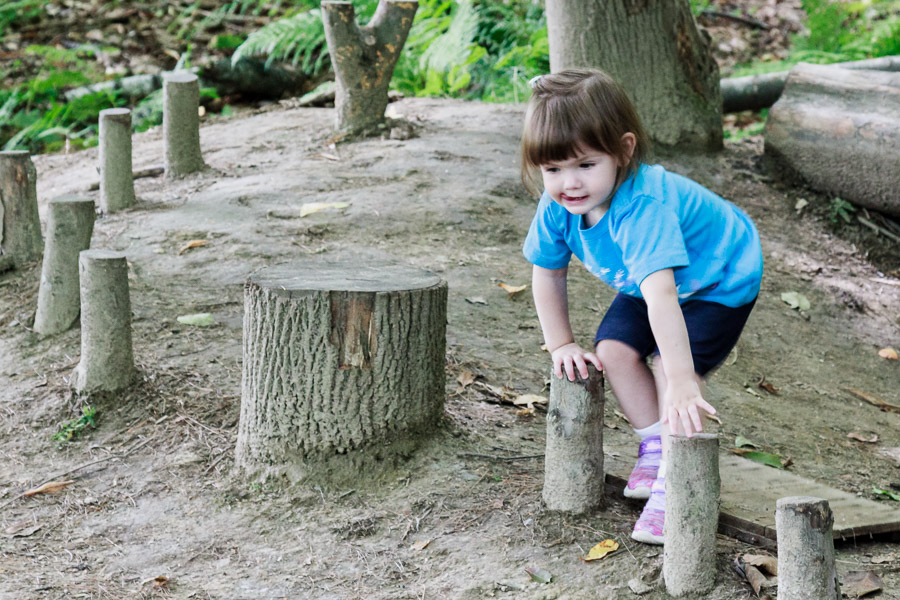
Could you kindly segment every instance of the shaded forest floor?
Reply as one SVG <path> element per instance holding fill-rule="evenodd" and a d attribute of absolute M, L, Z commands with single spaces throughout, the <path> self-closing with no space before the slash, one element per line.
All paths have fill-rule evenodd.
<path fill-rule="evenodd" d="M 98 426 L 67 444 L 51 439 L 62 425 L 80 417 L 80 400 L 69 392 L 68 381 L 79 354 L 79 330 L 43 339 L 27 328 L 36 300 L 40 265 L 0 276 L 0 457 L 0 597 L 7 598 L 487 598 L 633 598 L 626 582 L 638 576 L 653 582 L 661 563 L 661 549 L 633 543 L 628 536 L 641 505 L 615 499 L 605 511 L 581 519 L 553 515 L 541 507 L 542 460 L 544 433 L 544 415 L 517 415 L 517 408 L 497 403 L 492 388 L 546 395 L 547 358 L 528 291 L 512 298 L 496 284 L 527 284 L 531 269 L 519 251 L 536 203 L 519 184 L 516 155 L 523 107 L 418 99 L 394 103 L 388 110 L 417 124 L 419 136 L 406 140 L 375 139 L 331 145 L 331 109 L 274 107 L 207 121 L 200 133 L 209 170 L 181 180 L 138 179 L 136 208 L 97 219 L 92 245 L 125 252 L 129 258 L 135 351 L 142 380 L 123 394 L 97 400 Z M 706 185 L 750 212 L 762 234 L 766 266 L 761 296 L 737 349 L 710 381 L 709 397 L 722 416 L 722 447 L 731 449 L 738 434 L 791 461 L 791 472 L 876 500 L 873 487 L 894 491 L 900 483 L 900 414 L 880 412 L 845 392 L 852 387 L 899 405 L 898 364 L 876 354 L 900 339 L 900 296 L 896 286 L 900 257 L 897 247 L 852 225 L 833 226 L 828 217 L 829 198 L 773 182 L 762 163 L 760 138 L 748 138 L 713 156 L 664 158 L 663 164 Z M 254 483 L 231 475 L 240 401 L 242 282 L 255 269 L 312 255 L 393 257 L 436 272 L 449 282 L 446 419 L 434 439 L 398 469 L 340 486 L 315 481 L 293 486 Z M 64 193 L 82 193 L 96 179 L 97 150 L 35 158 L 42 217 L 49 199 Z M 885 542 L 856 540 L 839 547 L 839 572 L 874 570 L 884 578 L 883 598 L 900 598 L 900 552 Z M 580 267 L 573 267 L 569 295 L 578 339 L 587 344 L 612 294 Z M 752 591 L 732 572 L 730 561 L 749 546 L 719 537 L 719 585 L 709 598 L 752 598 Z M 607 452 L 617 452 L 637 444 L 610 393 L 606 395 Z M 135 137 L 135 169 L 162 162 L 161 131 L 153 130 Z M 102 460 L 63 477 L 75 481 L 59 493 L 17 498 L 23 491 L 71 468 Z M 618 539 L 623 548 L 598 564 L 578 559 L 604 538 Z M 181 325 L 177 315 L 211 312 L 217 324 L 206 329 Z M 346 202 L 350 206 L 298 217 L 301 203 Z M 802 314 L 781 301 L 782 292 L 805 294 L 812 306 Z M 525 567 L 542 567 L 555 575 L 551 584 L 530 583 Z M 853 433 L 879 436 L 875 444 L 847 438 Z M 190 240 L 205 240 L 207 245 L 181 251 Z M 644 598 L 666 598 L 658 588 Z"/>

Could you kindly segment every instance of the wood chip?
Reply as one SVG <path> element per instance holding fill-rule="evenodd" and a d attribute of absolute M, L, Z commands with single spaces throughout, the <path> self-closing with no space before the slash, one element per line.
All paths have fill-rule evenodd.
<path fill-rule="evenodd" d="M 74 483 L 74 480 L 67 480 L 65 481 L 54 481 L 48 482 L 36 488 L 26 491 L 22 496 L 28 497 L 44 493 L 55 493 Z"/>

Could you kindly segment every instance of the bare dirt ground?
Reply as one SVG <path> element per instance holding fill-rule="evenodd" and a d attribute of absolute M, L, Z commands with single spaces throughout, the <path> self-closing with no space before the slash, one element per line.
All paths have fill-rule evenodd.
<path fill-rule="evenodd" d="M 626 583 L 637 576 L 654 582 L 661 563 L 661 549 L 634 543 L 628 537 L 641 505 L 614 500 L 605 511 L 580 519 L 550 514 L 540 506 L 544 415 L 518 416 L 514 407 L 498 404 L 485 385 L 457 383 L 464 370 L 477 375 L 479 383 L 545 395 L 548 362 L 528 291 L 512 299 L 497 284 L 528 284 L 531 270 L 519 251 L 536 203 L 519 184 L 516 157 L 522 107 L 417 99 L 392 104 L 391 110 L 419 124 L 419 136 L 406 140 L 373 139 L 330 146 L 332 110 L 277 108 L 207 121 L 200 132 L 209 170 L 182 180 L 137 179 L 138 206 L 97 220 L 92 245 L 128 254 L 136 352 L 142 380 L 122 394 L 91 400 L 98 411 L 97 427 L 67 444 L 51 439 L 61 425 L 79 417 L 82 401 L 69 391 L 68 381 L 79 354 L 79 330 L 43 339 L 27 328 L 36 300 L 40 265 L 0 276 L 0 577 L 1 598 L 312 598 L 321 599 L 636 598 Z M 854 226 L 832 227 L 827 215 L 828 198 L 771 181 L 761 159 L 761 138 L 749 138 L 711 157 L 666 157 L 666 167 L 696 179 L 750 212 L 761 232 L 767 266 L 761 296 L 738 348 L 710 382 L 709 397 L 722 416 L 722 447 L 730 449 L 739 434 L 792 461 L 791 472 L 874 499 L 873 487 L 900 492 L 900 414 L 883 412 L 843 391 L 852 387 L 899 405 L 898 362 L 878 357 L 879 348 L 900 346 L 900 291 L 897 286 L 900 250 Z M 313 481 L 292 485 L 248 481 L 231 473 L 240 402 L 242 283 L 252 270 L 313 255 L 392 257 L 436 272 L 449 282 L 446 419 L 441 429 L 411 460 L 385 475 L 340 486 Z M 96 178 L 97 150 L 35 158 L 42 216 L 51 197 L 84 190 Z M 900 598 L 900 552 L 890 543 L 858 540 L 838 549 L 839 573 L 872 569 L 884 578 L 883 598 Z M 570 291 L 574 327 L 586 344 L 612 295 L 578 265 L 572 268 Z M 717 587 L 709 599 L 752 598 L 752 591 L 729 567 L 733 557 L 751 547 L 720 536 Z M 610 451 L 637 443 L 608 393 L 606 439 Z M 162 163 L 160 131 L 135 137 L 135 169 Z M 578 557 L 604 538 L 618 539 L 623 548 L 603 561 L 585 564 Z M 74 481 L 60 492 L 23 498 L 19 494 L 51 478 Z M 217 325 L 202 329 L 179 324 L 177 315 L 212 312 Z M 349 202 L 350 207 L 297 217 L 305 202 Z M 812 307 L 802 314 L 780 300 L 790 290 L 807 296 Z M 543 567 L 554 575 L 551 584 L 532 583 L 524 568 Z M 876 444 L 848 439 L 850 432 L 879 435 Z M 777 396 L 757 385 L 763 377 L 777 389 Z M 194 238 L 209 244 L 179 253 Z M 667 598 L 659 587 L 643 598 Z M 811 203 L 801 211 L 794 209 L 799 197 Z"/>

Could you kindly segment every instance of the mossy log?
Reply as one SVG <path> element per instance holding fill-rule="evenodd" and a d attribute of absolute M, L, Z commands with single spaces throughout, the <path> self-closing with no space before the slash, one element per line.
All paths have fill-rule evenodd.
<path fill-rule="evenodd" d="M 437 276 L 421 270 L 391 264 L 320 260 L 269 268 L 251 276 L 245 287 L 242 396 L 236 456 L 236 467 L 261 477 L 286 475 L 291 481 L 328 470 L 359 478 L 361 465 L 406 454 L 433 429 L 443 414 L 447 285 Z"/>
<path fill-rule="evenodd" d="M 409 0 L 381 0 L 374 15 L 367 26 L 361 27 L 356 23 L 354 7 L 351 2 L 337 1 L 325 1 L 321 3 L 322 17 L 325 29 L 326 39 L 336 80 L 336 129 L 343 132 L 356 133 L 372 128 L 383 120 L 388 101 L 388 90 L 395 65 L 404 45 L 418 7 L 418 2 Z"/>

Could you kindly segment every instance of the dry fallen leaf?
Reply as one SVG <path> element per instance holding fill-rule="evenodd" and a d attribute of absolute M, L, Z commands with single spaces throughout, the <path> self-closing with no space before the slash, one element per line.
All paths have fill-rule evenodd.
<path fill-rule="evenodd" d="M 299 217 L 303 218 L 307 216 L 327 209 L 343 209 L 349 207 L 351 203 L 345 202 L 315 202 L 311 203 L 305 203 L 300 206 Z"/>
<path fill-rule="evenodd" d="M 425 549 L 430 543 L 432 539 L 422 539 L 413 544 L 411 547 L 412 550 L 420 551 Z"/>
<path fill-rule="evenodd" d="M 900 356 L 896 350 L 890 347 L 886 347 L 879 350 L 878 355 L 883 358 L 893 360 L 900 360 Z"/>
<path fill-rule="evenodd" d="M 762 567 L 771 575 L 777 575 L 777 570 L 778 562 L 776 557 L 768 555 L 750 554 L 745 554 L 742 558 L 747 564 L 758 567 Z"/>
<path fill-rule="evenodd" d="M 779 392 L 777 388 L 769 382 L 766 381 L 766 377 L 764 375 L 758 382 L 757 384 L 759 388 L 763 389 L 769 393 L 773 395 L 778 395 Z"/>
<path fill-rule="evenodd" d="M 514 405 L 521 406 L 544 405 L 548 403 L 548 399 L 542 396 L 534 394 L 525 394 L 516 398 L 512 401 Z"/>
<path fill-rule="evenodd" d="M 900 406 L 891 404 L 880 398 L 857 389 L 849 388 L 842 388 L 847 392 L 859 399 L 869 403 L 879 408 L 883 411 L 890 412 L 900 412 Z"/>
<path fill-rule="evenodd" d="M 535 412 L 534 406 L 528 406 L 516 411 L 516 416 L 534 416 Z"/>
<path fill-rule="evenodd" d="M 466 369 L 462 369 L 457 377 L 457 381 L 460 387 L 457 389 L 457 393 L 462 391 L 466 388 L 474 383 L 475 379 L 475 375 L 470 371 Z"/>
<path fill-rule="evenodd" d="M 26 491 L 22 496 L 28 497 L 43 493 L 55 493 L 74 483 L 74 480 L 69 480 L 65 481 L 51 481 L 31 490 Z"/>
<path fill-rule="evenodd" d="M 553 575 L 546 570 L 538 567 L 528 567 L 524 569 L 532 578 L 535 581 L 541 583 L 549 583 L 552 581 Z"/>
<path fill-rule="evenodd" d="M 472 304 L 478 304 L 487 305 L 487 301 L 482 297 L 478 296 L 479 297 L 470 297 L 465 299 L 467 303 L 468 302 Z"/>
<path fill-rule="evenodd" d="M 153 579 L 153 586 L 158 588 L 162 588 L 166 586 L 169 581 L 167 577 L 163 576 L 159 576 Z"/>
<path fill-rule="evenodd" d="M 515 286 L 511 286 L 502 282 L 497 285 L 502 288 L 509 294 L 509 298 L 512 299 L 518 294 L 524 291 L 528 287 L 527 285 Z"/>
<path fill-rule="evenodd" d="M 859 598 L 883 589 L 883 583 L 880 577 L 875 573 L 871 571 L 853 571 L 848 573 L 841 583 L 842 592 L 851 598 Z"/>
<path fill-rule="evenodd" d="M 208 240 L 195 239 L 189 241 L 183 246 L 179 249 L 178 254 L 181 255 L 187 251 L 191 249 L 205 246 L 209 244 Z"/>
<path fill-rule="evenodd" d="M 584 562 L 588 562 L 601 559 L 605 557 L 619 548 L 619 544 L 610 538 L 597 544 L 588 552 L 587 556 L 581 558 Z"/>
<path fill-rule="evenodd" d="M 847 437 L 861 442 L 868 443 L 876 443 L 879 439 L 877 434 L 873 434 L 869 437 L 864 436 L 862 433 L 854 432 L 850 432 Z"/>
<path fill-rule="evenodd" d="M 26 527 L 23 525 L 16 525 L 10 527 L 6 530 L 6 534 L 10 537 L 29 537 L 41 529 L 43 525 L 34 525 L 30 527 Z"/>

